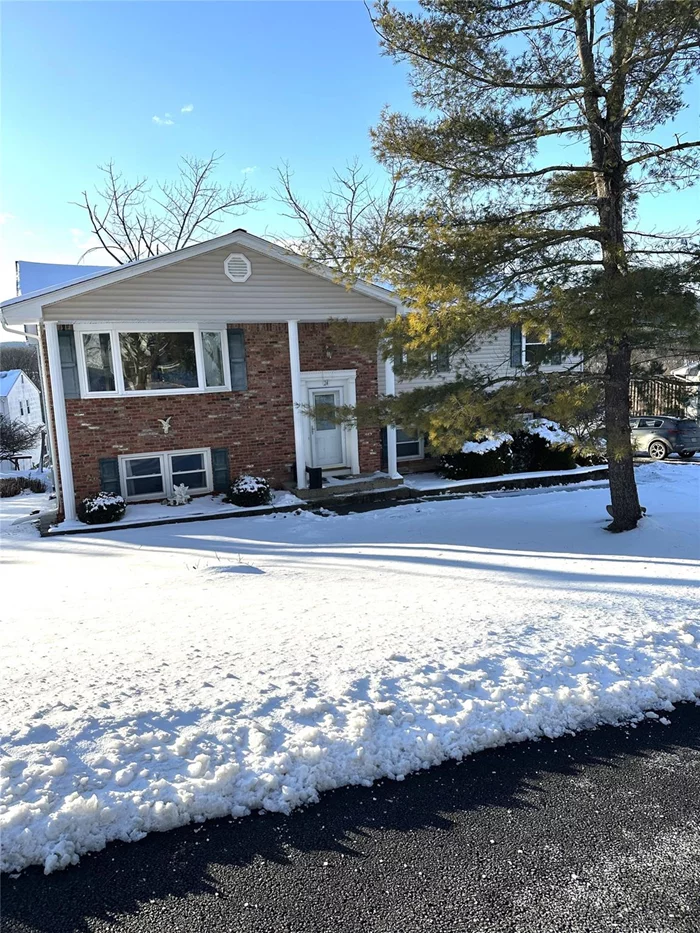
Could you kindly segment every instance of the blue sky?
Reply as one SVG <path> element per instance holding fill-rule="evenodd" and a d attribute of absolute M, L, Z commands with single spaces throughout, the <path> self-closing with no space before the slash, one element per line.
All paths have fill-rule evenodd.
<path fill-rule="evenodd" d="M 127 176 L 168 176 L 182 154 L 208 155 L 215 149 L 226 154 L 219 177 L 240 180 L 244 169 L 255 168 L 247 177 L 259 190 L 272 188 L 275 166 L 288 159 L 301 190 L 313 196 L 332 171 L 356 155 L 370 162 L 368 131 L 385 102 L 400 107 L 410 106 L 410 92 L 402 69 L 379 54 L 376 38 L 362 2 L 291 2 L 125 2 L 15 2 L 2 5 L 2 199 L 4 251 L 0 271 L 2 298 L 13 291 L 13 259 L 76 262 L 88 237 L 85 215 L 69 202 L 99 179 L 96 165 L 112 158 Z M 279 204 L 269 199 L 264 208 L 241 219 L 241 225 L 258 234 L 286 227 Z"/>
<path fill-rule="evenodd" d="M 361 0 L 317 2 L 57 2 L 7 2 L 2 4 L 2 117 L 0 297 L 14 294 L 14 259 L 74 263 L 90 241 L 85 214 L 69 203 L 98 180 L 97 164 L 112 158 L 127 176 L 169 176 L 181 154 L 208 155 L 213 149 L 225 153 L 220 178 L 242 179 L 244 169 L 257 189 L 271 190 L 275 166 L 288 159 L 301 194 L 311 197 L 320 192 L 332 170 L 357 156 L 370 165 L 369 127 L 376 122 L 383 105 L 410 110 L 411 100 L 405 70 L 380 54 L 376 38 Z M 700 211 L 688 192 L 647 200 L 642 210 L 647 217 L 694 223 Z M 290 222 L 280 217 L 281 205 L 270 199 L 263 208 L 240 219 L 240 225 L 258 234 L 290 232 Z M 678 125 L 681 131 L 697 123 L 697 103 Z"/>

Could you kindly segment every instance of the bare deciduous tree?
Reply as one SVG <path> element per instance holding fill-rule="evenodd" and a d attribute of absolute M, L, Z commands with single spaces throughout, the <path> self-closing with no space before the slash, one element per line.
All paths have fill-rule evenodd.
<path fill-rule="evenodd" d="M 293 185 L 293 174 L 285 164 L 278 171 L 279 188 L 275 192 L 279 201 L 286 206 L 287 212 L 282 215 L 294 220 L 300 229 L 298 236 L 294 238 L 295 248 L 310 259 L 327 265 L 342 278 L 372 277 L 372 269 L 367 266 L 367 257 L 378 257 L 384 254 L 386 246 L 399 234 L 399 219 L 408 208 L 408 192 L 401 176 L 400 168 L 395 166 L 384 184 L 373 180 L 373 173 L 365 170 L 356 158 L 341 172 L 336 170 L 319 203 L 312 205 L 301 199 Z M 379 269 L 381 264 L 377 261 L 372 268 Z"/>
<path fill-rule="evenodd" d="M 182 248 L 217 234 L 219 226 L 227 216 L 239 216 L 245 209 L 256 207 L 265 196 L 249 187 L 247 180 L 227 185 L 213 179 L 222 155 L 214 153 L 206 159 L 189 156 L 181 158 L 177 180 L 152 183 L 145 177 L 130 182 L 111 162 L 98 167 L 103 174 L 103 182 L 93 193 L 83 190 L 81 201 L 75 203 L 87 213 L 91 229 L 101 244 L 87 250 L 80 259 L 97 250 L 103 249 L 116 262 L 120 264 Z"/>
<path fill-rule="evenodd" d="M 8 461 L 14 464 L 15 468 L 19 469 L 18 460 L 35 446 L 42 432 L 42 425 L 28 425 L 19 419 L 13 420 L 0 414 L 0 461 Z"/>
<path fill-rule="evenodd" d="M 0 370 L 5 371 L 17 369 L 23 371 L 31 380 L 37 388 L 41 388 L 38 351 L 38 345 L 33 341 L 23 343 L 13 341 L 0 344 Z"/>

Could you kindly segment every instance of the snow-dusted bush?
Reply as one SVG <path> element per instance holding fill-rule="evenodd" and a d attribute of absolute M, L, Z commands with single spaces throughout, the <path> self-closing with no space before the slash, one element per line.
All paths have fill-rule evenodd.
<path fill-rule="evenodd" d="M 463 453 L 475 453 L 481 455 L 497 450 L 504 444 L 510 444 L 514 438 L 510 434 L 504 433 L 496 433 L 491 436 L 475 441 L 468 441 L 463 444 L 461 451 Z"/>
<path fill-rule="evenodd" d="M 81 521 L 88 524 L 97 524 L 113 522 L 122 518 L 126 509 L 125 499 L 121 495 L 105 492 L 101 492 L 96 495 L 83 499 L 78 509 L 78 516 Z"/>
<path fill-rule="evenodd" d="M 443 455 L 440 460 L 439 473 L 449 479 L 465 479 L 496 476 L 511 472 L 511 459 L 510 446 L 511 436 L 506 434 L 498 434 L 488 438 L 483 437 L 473 441 L 464 442 L 461 452 Z"/>
<path fill-rule="evenodd" d="M 226 500 L 236 505 L 247 507 L 269 504 L 272 500 L 272 492 L 268 481 L 263 478 L 246 474 L 242 474 L 235 479 L 230 488 L 229 495 Z"/>
<path fill-rule="evenodd" d="M 555 422 L 544 419 L 530 419 L 522 423 L 524 428 L 513 435 L 501 433 L 478 437 L 464 443 L 460 452 L 442 456 L 439 472 L 448 479 L 461 479 L 496 476 L 501 474 L 574 469 L 577 465 L 574 453 L 575 439 Z"/>
<path fill-rule="evenodd" d="M 530 419 L 525 422 L 524 429 L 527 433 L 540 436 L 549 442 L 550 445 L 554 445 L 573 446 L 575 442 L 573 435 L 561 428 L 558 423 L 547 419 L 540 418 L 538 419 Z"/>

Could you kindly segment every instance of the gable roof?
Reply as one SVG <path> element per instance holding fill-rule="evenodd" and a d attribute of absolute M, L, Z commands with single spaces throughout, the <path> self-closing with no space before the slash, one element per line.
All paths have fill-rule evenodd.
<path fill-rule="evenodd" d="M 35 262 L 18 260 L 16 266 L 18 296 L 25 297 L 33 293 L 42 291 L 84 279 L 89 276 L 110 270 L 117 267 L 77 265 Z"/>
<path fill-rule="evenodd" d="M 37 323 L 42 319 L 42 306 L 77 296 L 93 290 L 227 246 L 240 246 L 262 254 L 337 284 L 342 288 L 346 287 L 337 282 L 331 270 L 319 263 L 312 262 L 294 253 L 242 229 L 238 229 L 230 233 L 175 251 L 94 272 L 67 283 L 59 284 L 4 301 L 0 305 L 5 324 Z M 358 280 L 350 289 L 397 308 L 400 303 L 397 297 L 388 289 Z"/>
<path fill-rule="evenodd" d="M 9 393 L 14 385 L 22 374 L 22 371 L 18 369 L 3 371 L 0 372 L 0 397 L 6 397 Z"/>

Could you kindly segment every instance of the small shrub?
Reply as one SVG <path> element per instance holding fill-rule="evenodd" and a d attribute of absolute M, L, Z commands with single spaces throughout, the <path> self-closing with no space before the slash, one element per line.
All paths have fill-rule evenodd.
<path fill-rule="evenodd" d="M 15 496 L 21 493 L 26 487 L 27 481 L 25 477 L 11 477 L 0 479 L 0 496 L 2 498 Z"/>
<path fill-rule="evenodd" d="M 543 471 L 553 471 L 574 469 L 576 465 L 572 445 L 552 444 L 544 437 L 539 434 L 520 431 L 515 434 L 511 445 L 513 472 L 517 473 Z"/>
<path fill-rule="evenodd" d="M 444 477 L 454 480 L 496 476 L 511 472 L 511 456 L 509 443 L 504 442 L 498 448 L 480 453 L 470 452 L 466 453 L 462 452 L 443 455 L 440 460 L 438 471 Z"/>
<path fill-rule="evenodd" d="M 224 500 L 239 506 L 248 507 L 269 504 L 272 500 L 272 493 L 269 483 L 264 478 L 243 474 L 236 478 L 230 488 L 229 496 Z"/>
<path fill-rule="evenodd" d="M 123 496 L 111 493 L 101 492 L 96 495 L 83 499 L 78 509 L 78 516 L 81 521 L 88 524 L 97 524 L 114 522 L 122 518 L 126 509 L 126 504 Z"/>
<path fill-rule="evenodd" d="M 30 492 L 35 493 L 41 493 L 46 491 L 46 485 L 43 480 L 37 477 L 29 477 L 26 482 L 26 488 L 30 490 Z"/>

